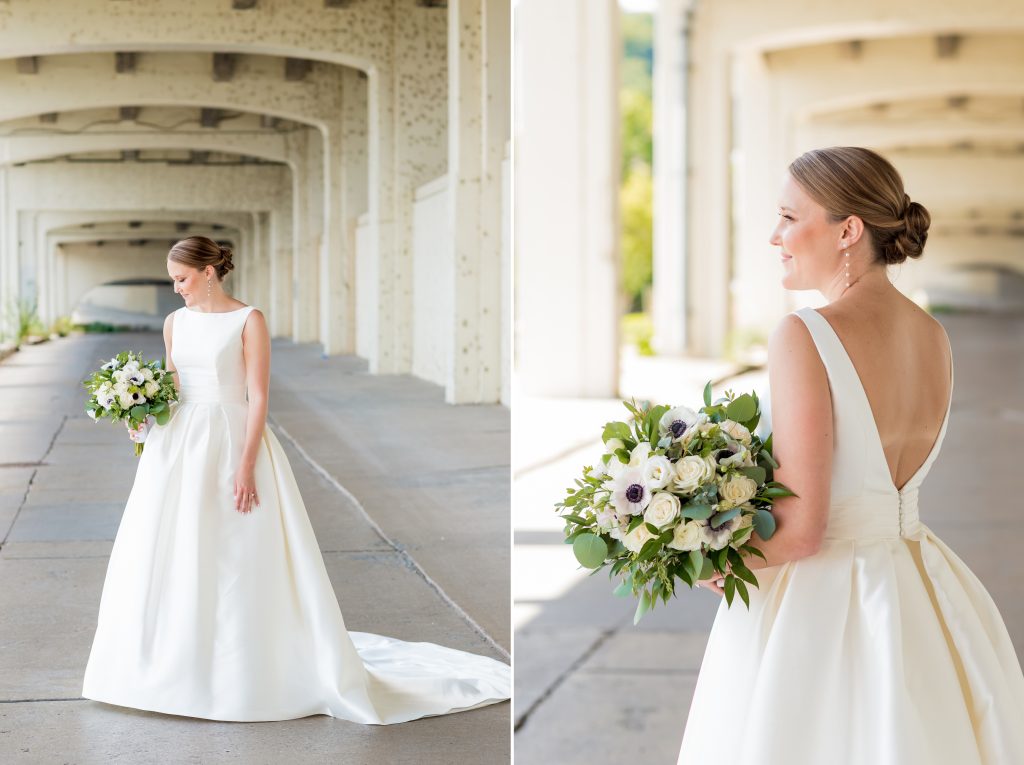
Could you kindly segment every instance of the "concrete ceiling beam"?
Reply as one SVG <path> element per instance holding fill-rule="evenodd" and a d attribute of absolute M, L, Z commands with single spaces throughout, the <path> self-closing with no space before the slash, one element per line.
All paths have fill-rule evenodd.
<path fill-rule="evenodd" d="M 137 54 L 133 52 L 123 52 L 119 51 L 115 53 L 115 72 L 119 74 L 134 73 L 136 70 Z"/>
<path fill-rule="evenodd" d="M 214 82 L 229 82 L 234 78 L 237 61 L 237 55 L 232 53 L 214 53 L 212 60 L 212 73 Z"/>
<path fill-rule="evenodd" d="M 25 57 L 19 57 L 16 62 L 16 69 L 18 74 L 38 74 L 39 70 L 39 56 L 27 56 Z"/>

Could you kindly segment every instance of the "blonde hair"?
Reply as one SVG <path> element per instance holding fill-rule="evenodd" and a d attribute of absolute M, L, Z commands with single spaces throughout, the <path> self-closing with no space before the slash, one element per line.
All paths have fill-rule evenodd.
<path fill-rule="evenodd" d="M 789 164 L 789 173 L 817 203 L 823 206 L 834 223 L 853 215 L 860 218 L 869 234 L 877 262 L 893 265 L 922 255 L 930 224 L 930 215 L 925 207 L 911 200 L 904 190 L 902 178 L 890 162 L 875 152 L 862 147 L 830 147 L 806 152 Z"/>
<path fill-rule="evenodd" d="M 229 271 L 234 267 L 232 262 L 233 254 L 231 248 L 218 245 L 214 240 L 204 236 L 191 236 L 177 242 L 170 248 L 167 259 L 202 270 L 207 266 L 213 266 L 217 275 L 218 279 L 222 281 Z"/>

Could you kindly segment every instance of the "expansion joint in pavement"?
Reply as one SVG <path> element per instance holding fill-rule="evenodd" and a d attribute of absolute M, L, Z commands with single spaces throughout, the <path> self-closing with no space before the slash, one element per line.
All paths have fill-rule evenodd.
<path fill-rule="evenodd" d="M 571 665 L 554 679 L 524 712 L 522 716 L 514 725 L 514 732 L 518 732 L 526 723 L 534 712 L 613 635 L 618 632 L 618 628 L 610 628 L 602 631 L 587 648 Z"/>
<path fill-rule="evenodd" d="M 502 646 L 474 619 L 460 606 L 447 593 L 399 543 L 389 537 L 356 497 L 306 451 L 298 441 L 282 426 L 268 414 L 267 419 L 281 436 L 288 441 L 310 466 L 317 473 L 343 495 L 356 509 L 381 540 L 399 555 L 404 565 L 423 579 L 438 595 L 446 605 L 450 608 L 495 650 L 507 660 L 511 659 L 509 652 Z"/>

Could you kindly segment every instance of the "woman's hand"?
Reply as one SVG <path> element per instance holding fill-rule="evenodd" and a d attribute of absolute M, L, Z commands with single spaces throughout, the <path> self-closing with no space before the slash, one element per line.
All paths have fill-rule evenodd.
<path fill-rule="evenodd" d="M 236 511 L 243 513 L 251 512 L 253 506 L 260 504 L 254 481 L 254 467 L 246 465 L 242 465 L 236 474 L 234 495 Z"/>
<path fill-rule="evenodd" d="M 701 579 L 695 582 L 695 587 L 700 587 L 716 593 L 721 596 L 724 596 L 724 574 L 714 571 L 709 579 Z M 727 566 L 727 569 L 731 570 L 731 566 Z"/>

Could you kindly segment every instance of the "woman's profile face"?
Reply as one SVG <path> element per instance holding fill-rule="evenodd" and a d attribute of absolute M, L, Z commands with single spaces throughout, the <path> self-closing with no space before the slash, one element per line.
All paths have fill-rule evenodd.
<path fill-rule="evenodd" d="M 830 223 L 824 208 L 810 197 L 787 171 L 779 199 L 778 222 L 770 238 L 770 243 L 779 247 L 784 272 L 782 282 L 784 288 L 794 290 L 816 289 L 819 285 L 828 283 L 835 273 L 840 255 L 839 245 L 842 223 Z"/>
<path fill-rule="evenodd" d="M 167 264 L 167 271 L 174 283 L 174 289 L 184 300 L 186 306 L 192 306 L 196 304 L 196 298 L 206 294 L 206 276 L 202 270 L 168 259 Z"/>

